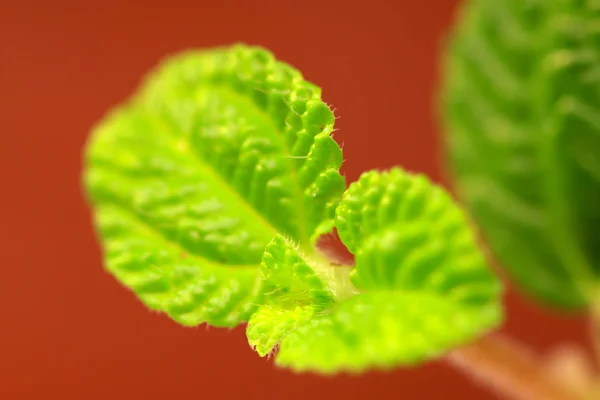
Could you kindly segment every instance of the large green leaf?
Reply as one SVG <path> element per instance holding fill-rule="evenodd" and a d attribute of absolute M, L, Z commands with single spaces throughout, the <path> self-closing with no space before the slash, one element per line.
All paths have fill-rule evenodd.
<path fill-rule="evenodd" d="M 579 0 L 479 0 L 466 2 L 448 53 L 443 97 L 448 153 L 457 188 L 496 256 L 525 289 L 548 304 L 569 307 L 585 306 L 595 295 L 595 281 L 600 270 L 600 32 L 600 2 Z"/>
<path fill-rule="evenodd" d="M 500 283 L 488 267 L 462 212 L 442 189 L 430 183 L 425 177 L 408 174 L 398 168 L 384 173 L 367 172 L 347 190 L 336 212 L 336 226 L 343 241 L 356 257 L 356 265 L 350 274 L 353 285 L 346 281 L 347 268 L 334 266 L 313 257 L 302 255 L 290 242 L 279 239 L 269 245 L 263 262 L 266 284 L 278 289 L 265 293 L 265 302 L 252 317 L 248 329 L 249 342 L 263 355 L 268 353 L 280 342 L 276 363 L 301 371 L 309 370 L 330 374 L 342 370 L 358 372 L 371 367 L 386 368 L 402 365 L 411 365 L 436 357 L 481 335 L 498 325 L 502 319 Z M 277 282 L 287 282 L 282 286 L 277 286 Z"/>
<path fill-rule="evenodd" d="M 190 52 L 170 58 L 152 73 L 133 100 L 113 111 L 95 128 L 86 153 L 85 181 L 104 251 L 107 269 L 132 290 L 151 308 L 164 311 L 181 323 L 192 326 L 204 322 L 219 326 L 233 326 L 248 319 L 261 299 L 260 262 L 265 247 L 276 234 L 283 234 L 297 242 L 304 252 L 311 255 L 316 237 L 332 228 L 335 208 L 345 187 L 344 179 L 338 171 L 342 161 L 341 150 L 331 136 L 334 120 L 333 112 L 321 99 L 320 89 L 305 81 L 297 70 L 276 60 L 265 50 L 240 45 L 230 48 Z"/>

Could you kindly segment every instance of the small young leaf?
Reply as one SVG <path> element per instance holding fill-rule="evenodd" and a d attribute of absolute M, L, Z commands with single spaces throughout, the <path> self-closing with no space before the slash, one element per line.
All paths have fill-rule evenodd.
<path fill-rule="evenodd" d="M 335 300 L 334 295 L 334 288 L 329 286 L 327 277 L 320 274 L 315 264 L 311 265 L 289 241 L 280 236 L 276 236 L 266 248 L 263 257 L 262 266 L 263 276 L 265 280 L 265 301 L 251 317 L 247 329 L 247 334 L 250 345 L 255 348 L 261 356 L 268 354 L 279 342 L 281 338 L 294 329 L 306 322 L 318 312 L 330 309 Z"/>
<path fill-rule="evenodd" d="M 328 277 L 324 273 L 329 270 L 319 271 L 316 264 L 310 265 L 295 246 L 288 240 L 278 234 L 267 246 L 263 255 L 261 267 L 264 279 L 272 285 L 267 285 L 269 300 L 281 308 L 292 308 L 299 305 L 312 307 L 317 311 L 324 310 L 331 306 L 334 301 L 334 289 L 325 282 Z"/>
<path fill-rule="evenodd" d="M 598 115 L 600 100 L 600 53 L 598 49 L 600 8 L 593 2 L 571 0 L 527 1 L 467 0 L 449 49 L 443 95 L 444 115 L 448 153 L 457 188 L 496 256 L 522 287 L 551 306 L 581 307 L 594 301 L 597 277 L 600 272 L 600 151 L 600 119 Z"/>
<path fill-rule="evenodd" d="M 152 73 L 138 93 L 131 101 L 110 113 L 95 129 L 87 149 L 85 181 L 103 246 L 107 269 L 132 290 L 151 308 L 165 312 L 182 324 L 195 325 L 204 322 L 219 326 L 233 326 L 248 319 L 261 299 L 260 262 L 265 247 L 276 234 L 281 233 L 293 239 L 308 254 L 312 254 L 314 242 L 319 234 L 332 227 L 335 208 L 346 185 L 338 171 L 342 161 L 341 150 L 332 137 L 334 114 L 321 99 L 320 89 L 305 81 L 297 70 L 276 60 L 265 50 L 242 45 L 205 52 L 190 52 L 172 57 Z"/>
<path fill-rule="evenodd" d="M 281 340 L 276 362 L 299 371 L 309 370 L 327 374 L 342 370 L 358 372 L 371 367 L 387 368 L 399 365 L 411 365 L 437 356 L 473 339 L 498 325 L 503 317 L 500 303 L 501 285 L 488 267 L 462 212 L 442 189 L 432 184 L 423 176 L 413 176 L 397 168 L 384 173 L 367 172 L 346 191 L 336 212 L 336 225 L 342 240 L 356 256 L 356 266 L 352 273 L 353 290 L 339 290 L 343 285 L 329 285 L 337 302 L 323 301 L 321 296 L 309 296 L 309 288 L 336 281 L 317 271 L 342 269 L 316 262 L 311 264 L 314 274 L 294 274 L 296 286 L 305 299 L 281 308 L 282 301 L 265 292 L 266 302 L 252 318 L 249 330 L 250 344 L 267 344 L 258 351 L 266 355 Z M 309 261 L 301 261 L 291 245 L 268 249 L 264 259 L 274 261 L 277 268 L 291 275 L 292 265 L 309 266 Z M 287 257 L 271 257 L 275 250 L 280 254 L 294 254 Z M 292 315 L 302 316 L 291 324 Z M 310 283 L 315 276 L 321 278 L 315 283 Z"/>

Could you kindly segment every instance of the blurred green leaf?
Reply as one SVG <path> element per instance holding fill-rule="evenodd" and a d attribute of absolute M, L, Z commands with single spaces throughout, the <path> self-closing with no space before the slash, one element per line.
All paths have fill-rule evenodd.
<path fill-rule="evenodd" d="M 597 276 L 600 271 L 600 8 L 599 2 L 572 0 L 505 0 L 466 1 L 448 51 L 443 97 L 447 150 L 457 189 L 497 258 L 524 289 L 549 305 L 567 307 L 583 307 L 593 300 Z"/>

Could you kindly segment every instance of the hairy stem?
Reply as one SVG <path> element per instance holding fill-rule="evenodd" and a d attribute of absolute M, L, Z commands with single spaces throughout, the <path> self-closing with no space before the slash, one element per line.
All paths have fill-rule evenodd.
<path fill-rule="evenodd" d="M 533 355 L 529 350 L 501 335 L 492 335 L 483 338 L 469 345 L 453 351 L 448 355 L 447 360 L 455 367 L 480 381 L 484 385 L 489 387 L 503 397 L 518 400 L 576 400 L 581 397 L 561 380 L 549 374 L 542 362 Z"/>

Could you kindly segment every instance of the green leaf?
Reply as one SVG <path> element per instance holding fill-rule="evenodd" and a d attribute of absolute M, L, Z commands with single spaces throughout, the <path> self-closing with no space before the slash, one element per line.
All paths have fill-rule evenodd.
<path fill-rule="evenodd" d="M 490 305 L 479 308 L 473 307 L 467 308 L 438 296 L 421 293 L 404 293 L 400 292 L 370 292 L 353 297 L 337 306 L 331 314 L 318 316 L 293 331 L 282 340 L 276 360 L 278 365 L 292 368 L 297 372 L 314 371 L 324 374 L 331 374 L 341 371 L 360 373 L 370 368 L 389 369 L 400 366 L 412 366 L 441 356 L 448 351 L 465 344 L 486 330 L 497 325 L 501 317 L 499 306 Z"/>
<path fill-rule="evenodd" d="M 324 269 L 320 271 L 318 264 L 309 262 L 292 243 L 281 236 L 276 236 L 266 248 L 263 257 L 262 265 L 263 277 L 266 283 L 265 294 L 265 301 L 251 317 L 247 329 L 247 334 L 250 345 L 256 349 L 260 356 L 270 353 L 283 337 L 292 330 L 306 322 L 317 313 L 327 310 L 332 306 L 335 300 L 335 288 L 329 285 L 328 281 L 334 281 L 327 274 L 331 269 Z"/>
<path fill-rule="evenodd" d="M 367 172 L 346 191 L 336 212 L 336 225 L 342 241 L 356 255 L 356 265 L 350 274 L 353 285 L 343 284 L 347 268 L 334 266 L 302 256 L 291 244 L 280 241 L 270 244 L 264 259 L 266 285 L 287 281 L 268 271 L 278 270 L 293 280 L 296 290 L 291 303 L 284 303 L 277 291 L 265 295 L 265 302 L 253 316 L 248 329 L 249 342 L 263 355 L 269 352 L 281 341 L 275 362 L 298 371 L 315 371 L 326 374 L 341 371 L 359 372 L 371 367 L 388 368 L 400 365 L 412 365 L 436 357 L 481 335 L 498 325 L 502 318 L 500 299 L 502 289 L 500 283 L 488 267 L 462 212 L 442 189 L 432 184 L 423 176 L 414 176 L 396 168 L 386 172 Z M 318 294 L 324 285 L 331 290 L 335 302 L 322 295 L 311 295 L 315 290 Z M 290 292 L 286 284 L 282 289 L 286 294 Z M 332 278 L 337 270 L 337 280 Z"/>
<path fill-rule="evenodd" d="M 205 322 L 219 326 L 232 326 L 247 320 L 261 300 L 260 262 L 265 247 L 276 234 L 283 234 L 297 242 L 304 252 L 312 255 L 315 238 L 332 227 L 335 208 L 346 185 L 339 171 L 342 160 L 341 150 L 331 136 L 334 120 L 333 113 L 321 99 L 320 89 L 305 81 L 300 73 L 291 67 L 275 60 L 271 54 L 263 49 L 240 45 L 208 51 L 194 51 L 174 56 L 153 71 L 135 96 L 126 104 L 113 110 L 94 130 L 86 151 L 85 182 L 104 252 L 106 268 L 152 309 L 163 311 L 182 324 L 195 325 Z"/>
<path fill-rule="evenodd" d="M 582 307 L 594 300 L 597 277 L 600 272 L 600 127 L 599 111 L 600 97 L 600 54 L 598 46 L 600 9 L 596 3 L 571 0 L 541 1 L 508 1 L 483 0 L 467 2 L 449 48 L 443 96 L 447 149 L 457 188 L 496 256 L 520 285 L 533 295 L 550 305 L 566 307 Z"/>

